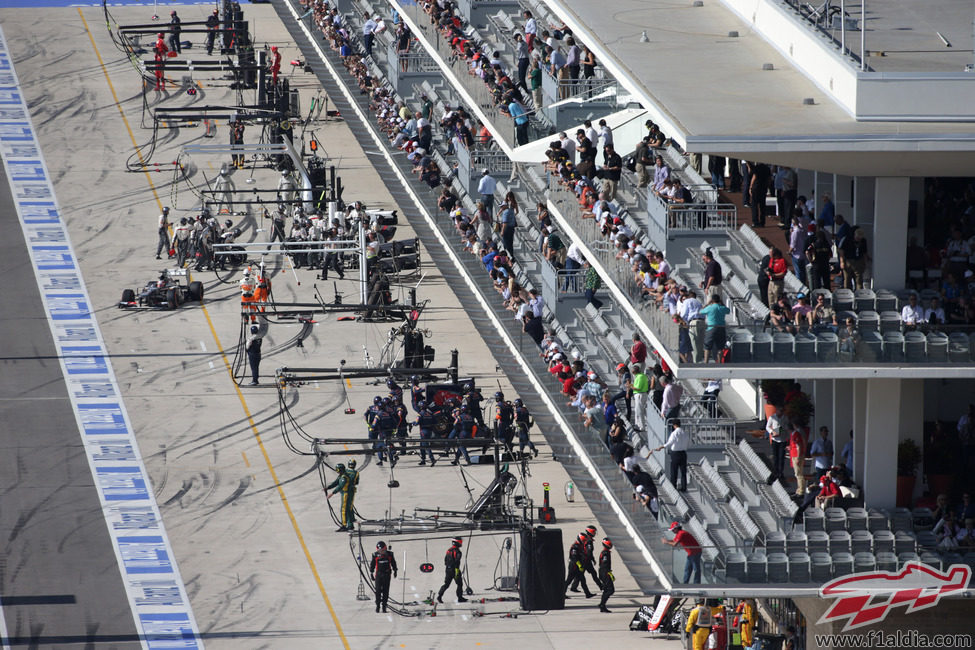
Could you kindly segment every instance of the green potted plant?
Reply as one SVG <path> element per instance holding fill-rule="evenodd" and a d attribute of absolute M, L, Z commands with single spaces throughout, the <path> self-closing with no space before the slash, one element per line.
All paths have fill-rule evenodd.
<path fill-rule="evenodd" d="M 765 411 L 766 419 L 774 413 L 777 407 L 784 407 L 785 401 L 785 396 L 793 382 L 791 380 L 777 379 L 763 379 L 760 385 L 765 402 Z"/>
<path fill-rule="evenodd" d="M 815 409 L 814 405 L 808 394 L 801 392 L 785 404 L 784 409 L 784 413 L 792 424 L 805 430 L 808 426 Z"/>
<path fill-rule="evenodd" d="M 916 471 L 922 456 L 921 449 L 913 439 L 908 438 L 899 442 L 897 450 L 897 493 L 896 502 L 898 507 L 911 507 L 916 478 Z"/>

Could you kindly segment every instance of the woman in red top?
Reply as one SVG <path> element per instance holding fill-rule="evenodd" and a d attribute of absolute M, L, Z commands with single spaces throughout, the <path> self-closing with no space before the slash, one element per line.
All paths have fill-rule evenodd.
<path fill-rule="evenodd" d="M 840 495 L 839 487 L 833 480 L 832 471 L 828 471 L 820 480 L 821 489 L 819 494 L 816 499 L 816 506 L 824 510 L 831 506 L 832 502 Z"/>
<path fill-rule="evenodd" d="M 788 267 L 782 252 L 779 248 L 774 247 L 771 249 L 769 265 L 767 271 L 769 279 L 768 296 L 768 304 L 773 305 L 777 302 L 779 297 L 784 291 L 784 279 L 786 275 Z"/>

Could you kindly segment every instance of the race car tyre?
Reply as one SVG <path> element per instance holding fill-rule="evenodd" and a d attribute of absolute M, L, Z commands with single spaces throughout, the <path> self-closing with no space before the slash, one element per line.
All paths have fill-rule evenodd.
<path fill-rule="evenodd" d="M 170 310 L 174 310 L 178 308 L 180 304 L 180 291 L 176 288 L 168 288 L 166 295 L 167 305 Z"/>
<path fill-rule="evenodd" d="M 434 435 L 438 437 L 446 437 L 452 428 L 451 420 L 448 415 L 441 413 L 434 413 L 434 422 L 433 427 Z"/>
<path fill-rule="evenodd" d="M 134 303 L 136 300 L 135 292 L 131 289 L 126 289 L 122 291 L 121 302 L 124 303 Z"/>
<path fill-rule="evenodd" d="M 202 303 L 204 294 L 204 286 L 202 282 L 198 281 L 193 281 L 188 286 L 188 301 L 197 301 Z"/>

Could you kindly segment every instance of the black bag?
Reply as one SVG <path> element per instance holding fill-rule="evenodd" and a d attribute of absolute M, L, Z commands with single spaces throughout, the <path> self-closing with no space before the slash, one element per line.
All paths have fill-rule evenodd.
<path fill-rule="evenodd" d="M 636 164 L 636 160 L 634 156 L 630 156 L 626 158 L 624 165 L 627 170 L 631 172 L 635 172 Z"/>

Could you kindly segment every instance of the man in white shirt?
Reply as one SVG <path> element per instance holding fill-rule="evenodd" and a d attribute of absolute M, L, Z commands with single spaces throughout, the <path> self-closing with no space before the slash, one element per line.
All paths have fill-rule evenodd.
<path fill-rule="evenodd" d="M 663 397 L 661 407 L 661 415 L 667 420 L 678 417 L 680 410 L 680 400 L 683 394 L 683 388 L 673 380 L 665 375 L 660 381 L 665 387 L 663 393 Z"/>
<path fill-rule="evenodd" d="M 918 324 L 924 321 L 924 310 L 918 304 L 918 295 L 913 293 L 909 295 L 908 303 L 902 308 L 901 315 L 901 319 L 906 329 L 912 329 L 916 328 Z"/>
<path fill-rule="evenodd" d="M 612 129 L 608 125 L 605 119 L 600 119 L 599 123 L 600 150 L 603 150 L 607 146 L 614 146 Z"/>
<path fill-rule="evenodd" d="M 542 318 L 545 302 L 543 296 L 534 288 L 528 290 L 531 297 L 529 303 L 528 303 L 535 317 Z"/>
<path fill-rule="evenodd" d="M 570 162 L 575 166 L 576 160 L 576 144 L 564 131 L 560 133 L 559 138 L 562 148 L 567 154 Z"/>
<path fill-rule="evenodd" d="M 597 144 L 599 135 L 596 129 L 592 125 L 591 120 L 586 120 L 584 123 L 584 129 L 585 135 L 595 147 Z"/>
<path fill-rule="evenodd" d="M 666 448 L 670 455 L 670 469 L 669 478 L 672 485 L 682 492 L 687 492 L 687 450 L 689 446 L 689 435 L 681 427 L 680 419 L 674 419 L 672 423 L 672 431 L 666 443 L 654 451 L 660 451 Z M 678 485 L 678 472 L 680 476 L 680 485 Z"/>
<path fill-rule="evenodd" d="M 938 298 L 931 298 L 930 307 L 924 311 L 924 322 L 931 324 L 945 324 L 945 315 L 944 311 L 940 306 L 940 302 Z"/>
<path fill-rule="evenodd" d="M 710 418 L 717 418 L 717 404 L 718 396 L 722 388 L 722 381 L 719 377 L 718 378 L 710 379 L 702 395 L 702 399 L 707 403 Z"/>
<path fill-rule="evenodd" d="M 812 442 L 809 449 L 809 454 L 814 460 L 814 465 L 817 475 L 817 479 L 822 477 L 828 472 L 832 465 L 834 452 L 832 443 L 829 438 L 829 429 L 825 426 L 820 426 L 820 437 Z"/>
<path fill-rule="evenodd" d="M 157 249 L 155 259 L 161 259 L 161 251 L 170 251 L 169 226 L 169 219 L 168 221 L 169 210 L 169 206 L 164 206 L 162 212 L 159 216 L 158 221 L 158 238 Z M 171 259 L 174 255 L 168 255 Z"/>
<path fill-rule="evenodd" d="M 567 274 L 563 289 L 563 291 L 568 292 L 571 285 L 571 292 L 576 292 L 578 284 L 578 271 L 583 268 L 584 256 L 577 242 L 572 241 L 567 250 L 566 257 L 565 271 L 574 271 L 570 274 Z"/>
<path fill-rule="evenodd" d="M 532 50 L 537 33 L 537 24 L 531 12 L 526 10 L 523 15 L 526 20 L 524 27 L 526 45 L 527 45 L 529 51 Z"/>
<path fill-rule="evenodd" d="M 364 21 L 363 28 L 363 41 L 365 53 L 370 56 L 372 55 L 372 49 L 374 38 L 374 34 L 378 25 L 376 21 L 370 16 L 369 12 L 365 12 L 363 15 Z"/>
<path fill-rule="evenodd" d="M 488 214 L 493 217 L 494 197 L 496 189 L 496 180 L 490 175 L 489 170 L 486 168 L 482 170 L 482 175 L 478 185 L 478 192 L 481 196 L 481 199 Z"/>

